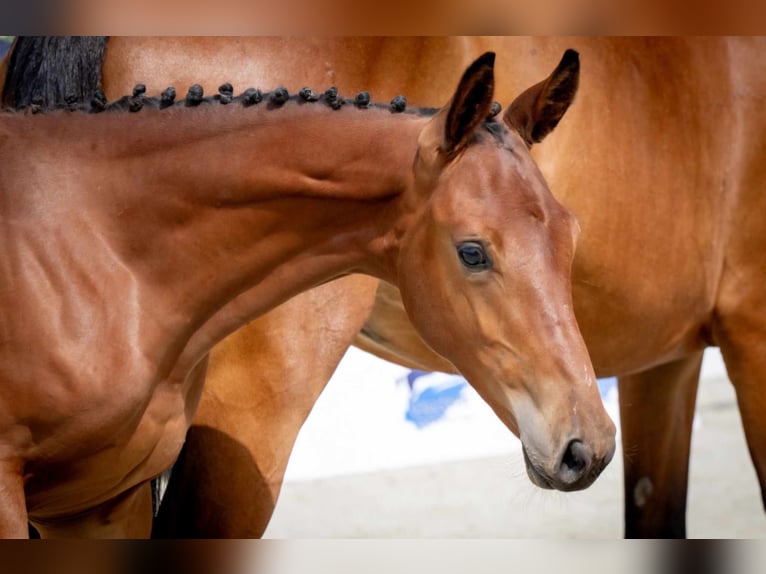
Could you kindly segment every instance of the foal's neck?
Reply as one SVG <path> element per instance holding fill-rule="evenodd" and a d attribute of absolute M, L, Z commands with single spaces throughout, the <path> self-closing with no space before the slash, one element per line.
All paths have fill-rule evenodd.
<path fill-rule="evenodd" d="M 160 157 L 164 175 L 171 175 L 187 193 L 192 191 L 196 199 L 218 205 L 255 202 L 288 197 L 312 197 L 326 199 L 370 200 L 388 198 L 401 192 L 404 178 L 408 177 L 417 142 L 416 135 L 425 119 L 414 114 L 396 114 L 380 109 L 358 109 L 349 105 L 335 111 L 322 104 L 289 102 L 278 109 L 269 109 L 262 103 L 255 109 L 236 106 L 211 105 L 197 110 L 175 109 L 161 111 L 151 110 L 128 116 L 135 119 L 130 133 L 110 142 L 113 154 L 137 165 Z"/>
<path fill-rule="evenodd" d="M 100 178 L 113 182 L 116 192 L 104 190 L 110 204 L 121 205 L 116 251 L 173 310 L 172 315 L 195 324 L 188 353 L 204 352 L 219 339 L 249 320 L 301 291 L 355 270 L 393 280 L 393 246 L 401 195 L 411 179 L 419 131 L 426 120 L 414 115 L 394 115 L 385 110 L 332 109 L 289 103 L 281 110 L 220 109 L 165 111 L 135 115 L 134 132 L 120 141 L 116 134 L 121 122 L 106 122 L 105 138 L 114 137 L 116 142 L 101 152 L 107 157 Z M 136 242 L 143 242 L 147 247 L 135 250 Z"/>
<path fill-rule="evenodd" d="M 307 244 L 314 246 L 319 236 L 333 237 L 337 244 L 344 230 L 379 234 L 384 223 L 382 206 L 396 199 L 408 184 L 417 147 L 417 135 L 425 120 L 415 115 L 392 114 L 386 110 L 345 108 L 336 111 L 320 105 L 289 102 L 279 109 L 240 109 L 218 106 L 197 110 L 176 110 L 147 113 L 146 126 L 135 126 L 135 136 L 114 147 L 112 154 L 133 180 L 140 179 L 141 188 L 129 191 L 154 203 L 159 197 L 163 209 L 171 209 L 169 202 L 175 202 L 175 209 L 222 222 L 216 233 L 228 234 L 239 223 L 246 226 L 246 237 L 241 248 L 251 250 L 256 239 L 275 233 L 284 236 L 287 229 L 296 229 L 311 238 Z M 261 228 L 246 224 L 247 214 L 260 221 L 285 225 L 282 229 Z M 165 113 L 175 115 L 163 121 Z M 195 233 L 206 233 L 201 227 Z"/>

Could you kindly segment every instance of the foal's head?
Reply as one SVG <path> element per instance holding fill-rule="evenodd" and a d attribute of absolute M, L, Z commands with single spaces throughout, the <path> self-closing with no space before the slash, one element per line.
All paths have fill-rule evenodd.
<path fill-rule="evenodd" d="M 531 157 L 529 148 L 552 131 L 567 109 L 577 89 L 579 66 L 578 53 L 569 50 L 551 75 L 519 96 L 498 119 L 487 119 L 499 110 L 492 102 L 494 53 L 485 54 L 467 69 L 449 105 L 437 112 L 420 134 L 412 188 L 407 190 L 405 228 L 402 232 L 397 266 L 398 282 L 406 308 L 420 334 L 433 349 L 450 358 L 506 424 L 522 439 L 529 477 L 539 486 L 564 490 L 582 489 L 592 483 L 613 455 L 615 427 L 603 408 L 590 360 L 573 314 L 570 273 L 579 227 L 572 213 L 556 201 Z"/>

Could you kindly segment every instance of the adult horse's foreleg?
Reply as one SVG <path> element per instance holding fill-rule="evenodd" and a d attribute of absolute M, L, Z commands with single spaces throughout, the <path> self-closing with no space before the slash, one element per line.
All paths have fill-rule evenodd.
<path fill-rule="evenodd" d="M 175 466 L 154 527 L 153 537 L 232 538 L 260 537 L 268 525 L 278 497 L 288 460 L 299 430 L 351 342 L 371 311 L 378 281 L 367 276 L 350 276 L 301 294 L 232 335 L 213 350 L 200 404 L 181 456 Z"/>
<path fill-rule="evenodd" d="M 23 475 L 23 466 L 21 462 L 16 460 L 0 461 L 0 538 L 29 538 Z"/>
<path fill-rule="evenodd" d="M 625 533 L 626 538 L 683 538 L 686 533 L 685 518 L 692 425 L 703 351 L 692 356 L 639 373 L 619 378 L 619 395 L 624 469 Z"/>
<path fill-rule="evenodd" d="M 150 482 L 142 482 L 132 488 L 88 511 L 60 520 L 33 521 L 33 525 L 42 538 L 97 538 L 120 539 L 148 539 L 151 533 L 152 499 Z"/>

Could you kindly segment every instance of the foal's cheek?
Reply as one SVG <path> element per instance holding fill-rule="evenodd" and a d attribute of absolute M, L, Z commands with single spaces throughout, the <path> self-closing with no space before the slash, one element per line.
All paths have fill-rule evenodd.
<path fill-rule="evenodd" d="M 432 264 L 411 267 L 405 271 L 406 276 L 402 277 L 401 286 L 402 298 L 408 315 L 419 334 L 429 347 L 441 355 L 452 350 L 458 341 L 461 327 L 455 318 L 461 314 L 454 304 L 459 300 L 454 291 L 453 280 L 445 275 L 442 269 Z"/>

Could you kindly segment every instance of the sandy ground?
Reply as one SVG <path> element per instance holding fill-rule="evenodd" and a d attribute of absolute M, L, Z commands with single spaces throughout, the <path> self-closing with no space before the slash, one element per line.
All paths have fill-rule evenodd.
<path fill-rule="evenodd" d="M 622 465 L 619 451 L 613 462 L 594 485 L 584 492 L 567 494 L 538 490 L 529 483 L 520 456 L 492 457 L 338 477 L 289 482 L 285 484 L 275 513 L 266 533 L 267 538 L 494 538 L 521 537 L 594 538 L 620 538 L 622 534 Z M 766 538 L 766 521 L 754 472 L 746 447 L 732 387 L 727 379 L 718 377 L 701 381 L 697 412 L 703 422 L 694 433 L 687 523 L 689 537 L 714 538 Z"/>

